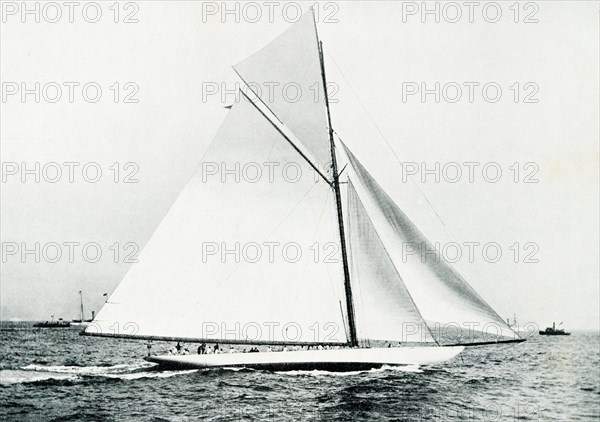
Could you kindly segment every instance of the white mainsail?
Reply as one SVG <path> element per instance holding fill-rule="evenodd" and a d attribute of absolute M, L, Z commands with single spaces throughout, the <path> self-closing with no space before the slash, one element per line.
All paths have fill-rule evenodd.
<path fill-rule="evenodd" d="M 411 299 L 427 326 L 439 336 L 453 337 L 456 342 L 472 342 L 476 339 L 473 333 L 483 333 L 488 338 L 518 338 L 518 336 L 450 264 L 446 263 L 441 256 L 431 253 L 435 248 L 372 177 L 347 147 L 341 144 L 349 163 L 348 171 L 351 182 L 349 196 L 349 207 L 362 207 L 366 210 L 363 224 L 371 224 L 399 275 L 396 279 L 406 287 Z M 360 200 L 352 199 L 357 194 Z"/>
<path fill-rule="evenodd" d="M 339 253 L 331 254 L 339 243 L 331 188 L 260 113 L 251 102 L 243 100 L 231 110 L 199 167 L 141 253 L 138 264 L 134 264 L 87 331 L 145 336 L 268 342 L 347 342 L 339 303 L 341 296 L 341 263 Z"/>

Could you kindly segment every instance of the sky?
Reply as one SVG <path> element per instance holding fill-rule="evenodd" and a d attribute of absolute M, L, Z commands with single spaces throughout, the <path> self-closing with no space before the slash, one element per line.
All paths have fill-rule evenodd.
<path fill-rule="evenodd" d="M 469 244 L 477 244 L 472 262 L 464 257 L 454 265 L 501 315 L 544 326 L 556 321 L 571 329 L 599 329 L 598 46 L 597 3 L 536 2 L 493 5 L 483 2 L 472 11 L 463 3 L 429 3 L 432 13 L 424 13 L 419 2 L 323 2 L 318 4 L 318 30 L 324 46 L 334 129 L 365 166 L 428 237 L 444 246 L 456 241 L 465 255 Z M 306 11 L 309 3 L 277 3 L 270 12 L 265 2 L 239 3 L 238 12 L 223 13 L 221 2 L 180 2 L 144 1 L 119 4 L 118 15 L 110 3 L 100 3 L 101 15 L 91 6 L 71 11 L 59 4 L 60 12 L 39 2 L 39 24 L 34 13 L 22 15 L 20 3 L 3 2 L 1 30 L 1 230 L 2 250 L 0 298 L 2 319 L 78 318 L 78 290 L 83 290 L 87 312 L 101 309 L 105 293 L 112 293 L 129 268 L 128 254 L 141 250 L 193 173 L 224 118 L 239 80 L 230 68 L 264 46 L 293 23 L 298 7 Z M 481 251 L 486 244 L 503 253 L 497 261 Z M 40 258 L 22 251 L 34 249 L 39 242 Z M 52 262 L 58 244 L 63 255 Z M 60 163 L 61 178 L 52 163 Z M 38 103 L 34 84 L 40 83 Z M 23 88 L 35 91 L 22 97 Z M 63 96 L 55 101 L 58 86 Z"/>

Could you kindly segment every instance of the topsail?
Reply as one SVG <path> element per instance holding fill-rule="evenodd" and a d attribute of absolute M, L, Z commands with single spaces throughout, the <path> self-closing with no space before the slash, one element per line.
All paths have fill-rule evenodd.
<path fill-rule="evenodd" d="M 311 159 L 320 169 L 324 169 L 331 160 L 328 137 L 327 113 L 322 80 L 317 37 L 312 13 L 306 13 L 301 19 L 268 45 L 252 56 L 233 67 L 248 86 L 273 113 L 280 122 L 292 131 L 300 141 L 304 150 Z"/>

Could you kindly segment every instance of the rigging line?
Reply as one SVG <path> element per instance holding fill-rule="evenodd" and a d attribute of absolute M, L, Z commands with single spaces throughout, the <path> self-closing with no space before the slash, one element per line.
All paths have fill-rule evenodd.
<path fill-rule="evenodd" d="M 243 95 L 263 116 L 293 147 L 298 153 L 323 179 L 328 185 L 332 186 L 332 182 L 330 182 L 327 178 L 318 168 L 299 148 L 279 126 L 269 118 L 263 110 L 258 107 L 256 103 L 251 100 L 249 96 L 240 89 L 240 91 Z M 285 125 L 282 126 L 286 127 Z"/>
<path fill-rule="evenodd" d="M 343 323 L 346 340 L 348 342 L 349 342 L 349 338 L 348 329 L 346 325 L 346 318 L 344 315 L 343 307 L 342 302 L 340 299 L 338 302 L 339 303 L 340 311 L 342 319 L 342 323 Z"/>
<path fill-rule="evenodd" d="M 355 194 L 358 201 L 370 223 L 373 230 L 385 253 L 386 253 L 387 257 L 403 285 L 406 292 L 413 305 L 419 316 L 424 323 L 429 332 L 429 333 L 438 346 L 440 345 L 438 341 L 434 336 L 431 330 L 416 304 L 408 288 L 404 282 L 398 270 L 394 264 L 389 252 L 386 247 L 381 238 L 370 216 L 367 212 L 362 202 L 358 193 L 354 188 L 350 180 L 349 181 L 350 185 Z"/>
<path fill-rule="evenodd" d="M 340 67 L 335 60 L 331 54 L 330 56 L 332 61 L 348 85 L 350 89 L 361 106 L 368 116 L 375 127 L 380 136 L 384 141 L 386 145 L 392 153 L 398 163 L 402 166 L 404 165 L 391 145 L 364 104 L 363 104 L 358 95 L 342 71 Z M 419 192 L 428 205 L 435 214 L 444 227 L 446 227 L 446 224 L 433 205 L 415 181 L 411 174 L 410 179 L 412 183 L 416 186 Z"/>

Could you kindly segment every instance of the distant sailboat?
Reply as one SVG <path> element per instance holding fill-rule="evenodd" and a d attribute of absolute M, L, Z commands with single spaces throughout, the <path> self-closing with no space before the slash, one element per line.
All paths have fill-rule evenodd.
<path fill-rule="evenodd" d="M 82 291 L 81 290 L 77 293 L 79 293 L 80 299 L 80 319 L 74 319 L 70 324 L 71 326 L 80 327 L 86 327 L 93 321 L 95 314 L 93 310 L 92 312 L 92 319 L 87 319 L 86 321 L 85 317 L 83 299 Z"/>
<path fill-rule="evenodd" d="M 323 53 L 313 13 L 308 13 L 265 48 L 233 68 L 248 88 L 233 106 L 198 169 L 157 228 L 141 255 L 83 335 L 168 341 L 260 346 L 247 353 L 148 356 L 147 360 L 166 366 L 195 368 L 240 366 L 267 369 L 317 369 L 350 370 L 394 365 L 427 364 L 448 360 L 460 353 L 466 345 L 523 341 L 457 272 L 443 260 L 420 258 L 434 247 L 338 138 L 332 128 Z M 295 169 L 301 178 L 262 177 L 251 180 L 230 175 L 231 169 L 252 168 L 270 163 L 270 169 Z M 264 244 L 272 249 L 295 245 L 302 253 L 282 259 L 259 257 Z M 293 100 L 263 88 L 273 82 L 281 88 L 290 82 L 304 93 Z M 335 259 L 314 254 L 314 245 L 334 245 Z M 226 170 L 214 177 L 214 166 L 225 165 Z M 415 247 L 407 256 L 404 248 L 408 242 Z"/>

